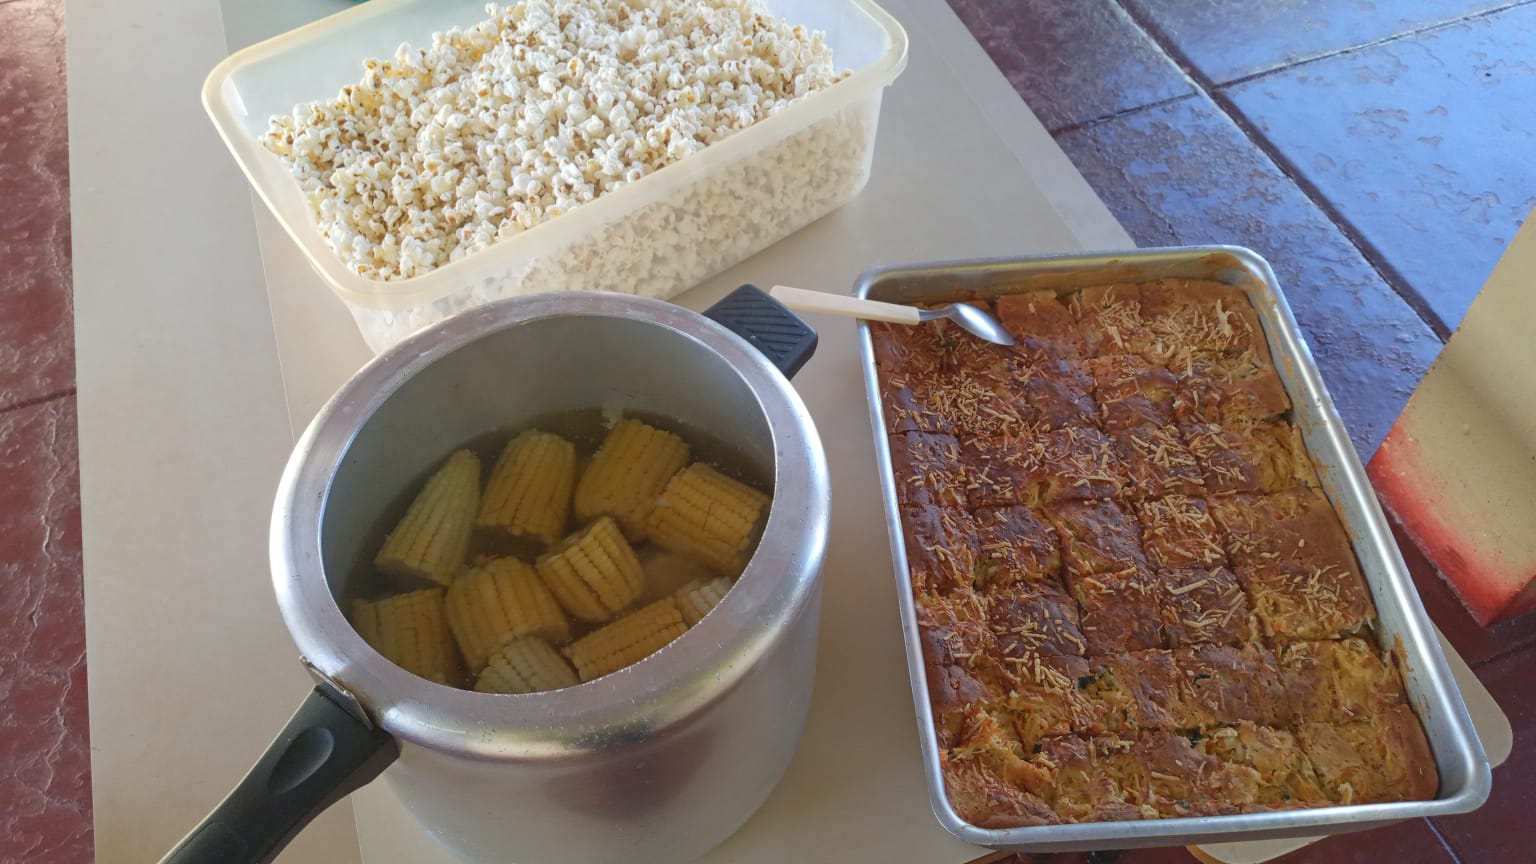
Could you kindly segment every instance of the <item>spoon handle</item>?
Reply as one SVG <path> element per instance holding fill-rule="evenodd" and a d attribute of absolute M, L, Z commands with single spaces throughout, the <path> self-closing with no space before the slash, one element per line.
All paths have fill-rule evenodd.
<path fill-rule="evenodd" d="M 836 315 L 905 324 L 916 324 L 920 322 L 919 308 L 779 285 L 770 288 L 769 294 L 790 308 L 803 311 L 821 312 Z"/>

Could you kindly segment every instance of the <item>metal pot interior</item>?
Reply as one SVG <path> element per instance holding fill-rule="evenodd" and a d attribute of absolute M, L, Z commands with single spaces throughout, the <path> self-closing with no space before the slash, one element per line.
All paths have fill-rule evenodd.
<path fill-rule="evenodd" d="M 390 394 L 364 422 L 345 449 L 326 493 L 321 524 L 321 558 L 327 584 L 338 603 L 356 593 L 365 593 L 373 576 L 369 562 L 406 501 L 449 452 L 500 430 L 511 430 L 552 415 L 587 409 L 620 409 L 676 422 L 682 428 L 702 431 L 732 451 L 730 457 L 751 473 L 771 481 L 775 475 L 774 441 L 762 406 L 742 374 L 720 354 L 683 330 L 658 320 L 597 314 L 573 314 L 525 320 L 474 340 L 427 364 Z"/>

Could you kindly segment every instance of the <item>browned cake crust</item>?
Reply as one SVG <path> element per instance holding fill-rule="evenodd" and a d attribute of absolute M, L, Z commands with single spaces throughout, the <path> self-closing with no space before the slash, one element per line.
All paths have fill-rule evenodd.
<path fill-rule="evenodd" d="M 973 510 L 1018 505 L 1039 507 L 1045 496 L 1043 471 L 1030 441 L 1002 437 L 998 438 L 971 438 L 961 448 L 961 483 L 966 501 Z"/>
<path fill-rule="evenodd" d="M 902 508 L 902 519 L 906 528 L 904 539 L 908 566 L 914 586 L 946 594 L 960 587 L 972 587 L 977 577 L 981 555 L 978 545 L 978 532 L 971 514 L 964 510 L 926 505 L 909 505 Z"/>
<path fill-rule="evenodd" d="M 1174 403 L 1178 390 L 1178 379 L 1167 369 L 1151 365 L 1138 355 L 1121 354 L 1097 357 L 1086 363 L 1093 382 L 1093 397 L 1098 406 L 1102 428 L 1111 431 L 1145 425 L 1165 426 L 1174 423 Z"/>
<path fill-rule="evenodd" d="M 1438 788 L 1438 773 L 1421 726 L 1407 705 L 1397 705 L 1364 720 L 1348 723 L 1304 723 L 1297 728 L 1297 736 L 1305 753 L 1314 765 L 1324 792 L 1334 803 L 1345 804 L 1433 798 Z"/>
<path fill-rule="evenodd" d="M 1244 721 L 1234 725 L 1207 730 L 1197 744 L 1199 749 L 1215 757 L 1224 765 L 1250 769 L 1251 773 L 1233 772 L 1232 779 L 1243 786 L 1242 796 L 1265 808 L 1284 809 L 1325 805 L 1331 803 L 1324 793 L 1312 764 L 1291 732 Z"/>
<path fill-rule="evenodd" d="M 1062 566 L 1060 550 L 1054 530 L 1038 512 L 1027 507 L 1026 506 L 979 507 L 973 513 L 979 557 L 976 581 L 978 587 L 1007 586 L 1020 582 L 1059 581 Z"/>
<path fill-rule="evenodd" d="M 1398 704 L 1379 714 L 1370 724 L 1376 728 L 1370 740 L 1375 742 L 1384 773 L 1394 788 L 1398 800 L 1420 800 L 1434 798 L 1439 788 L 1439 777 L 1435 760 L 1422 725 L 1412 709 L 1407 704 Z"/>
<path fill-rule="evenodd" d="M 1277 644 L 1300 640 L 1330 639 L 1360 633 L 1376 616 L 1368 589 L 1352 560 L 1344 563 L 1319 563 L 1307 560 L 1273 560 L 1237 567 L 1237 573 L 1252 600 L 1266 638 Z"/>
<path fill-rule="evenodd" d="M 1133 735 L 1152 730 L 1165 731 L 1196 728 L 1200 719 L 1187 701 L 1180 685 L 1180 674 L 1170 651 L 1150 650 L 1093 658 L 1089 659 L 1087 676 L 1078 682 L 1079 690 L 1092 702 L 1096 722 L 1082 732 Z"/>
<path fill-rule="evenodd" d="M 1221 355 L 1187 359 L 1169 371 L 1178 380 L 1172 405 L 1173 416 L 1180 423 L 1209 423 L 1243 425 L 1278 418 L 1290 409 L 1291 404 L 1278 375 L 1268 361 L 1254 352 L 1234 356 Z"/>
<path fill-rule="evenodd" d="M 1022 398 L 1013 383 L 1016 365 L 1008 350 L 982 341 L 942 320 L 914 327 L 873 322 L 871 333 L 882 396 L 886 432 L 893 433 L 912 431 L 959 433 L 967 436 L 1018 435 L 1031 429 Z"/>
<path fill-rule="evenodd" d="M 1000 377 L 1006 375 L 1011 354 L 967 331 L 952 320 L 940 319 L 916 328 L 920 332 L 916 338 L 924 340 L 928 351 L 937 361 L 937 370 L 954 378 Z M 974 300 L 969 304 L 990 312 L 988 304 Z"/>
<path fill-rule="evenodd" d="M 890 433 L 912 431 L 953 432 L 954 425 L 948 414 L 931 403 L 927 391 L 927 384 L 939 370 L 940 360 L 929 343 L 929 334 L 922 329 L 880 322 L 871 322 L 871 338 L 878 374 L 886 431 Z"/>
<path fill-rule="evenodd" d="M 1079 685 L 1090 673 L 1089 661 L 1079 656 L 1062 655 L 1058 656 L 1041 656 L 1009 665 L 1014 677 L 1013 688 L 1006 700 L 1007 706 L 1014 711 L 1014 731 L 1025 747 L 1032 748 L 1043 741 L 1076 733 L 1100 728 L 1101 707 Z"/>
<path fill-rule="evenodd" d="M 996 638 L 997 650 L 1005 663 L 1014 664 L 1032 663 L 1037 656 L 1084 655 L 1086 645 L 1080 626 L 1077 606 L 1072 599 L 1051 583 L 1021 583 L 1005 588 L 994 589 L 986 596 L 988 622 Z"/>
<path fill-rule="evenodd" d="M 1140 313 L 1145 324 L 1133 338 L 1140 352 L 1150 360 L 1176 367 L 1191 358 L 1267 353 L 1267 346 L 1257 314 L 1241 291 L 1230 286 L 1203 280 L 1159 280 L 1141 284 L 1139 292 Z"/>
<path fill-rule="evenodd" d="M 1054 291 L 1033 291 L 999 297 L 995 304 L 998 320 L 1015 338 L 1014 354 L 1028 362 L 1062 358 L 1078 358 L 1086 356 L 1086 347 L 1080 328 L 1068 307 L 1059 300 Z"/>
<path fill-rule="evenodd" d="M 982 828 L 999 829 L 1051 824 L 1059 821 L 1051 807 L 1038 797 L 1003 782 L 992 772 L 987 770 L 974 760 L 947 760 L 942 764 L 946 793 L 955 812 L 965 821 Z"/>
<path fill-rule="evenodd" d="M 1055 429 L 1093 426 L 1098 410 L 1091 395 L 1093 382 L 1081 361 L 1074 359 L 1046 359 L 1015 368 L 1014 377 L 1021 410 L 1033 430 L 1044 431 Z"/>
<path fill-rule="evenodd" d="M 1150 807 L 1162 818 L 1216 815 L 1239 812 L 1241 807 L 1233 801 L 1234 794 L 1243 788 L 1243 784 L 1229 775 L 1218 759 L 1194 747 L 1187 737 L 1174 733 L 1155 732 L 1143 734 L 1127 747 L 1123 742 L 1116 742 L 1107 761 L 1122 765 L 1126 778 L 1123 793 L 1129 798 L 1132 782 L 1141 796 L 1140 805 L 1142 809 Z"/>
<path fill-rule="evenodd" d="M 952 420 L 956 435 L 967 439 L 976 438 L 1026 435 L 1036 430 L 1032 408 L 1019 391 L 1015 379 L 1018 372 L 1010 367 L 927 385 L 928 400 Z"/>
<path fill-rule="evenodd" d="M 1128 483 L 1125 493 L 1127 498 L 1137 501 L 1169 495 L 1199 495 L 1205 491 L 1204 475 L 1200 461 L 1185 444 L 1178 429 L 1172 426 L 1144 425 L 1112 432 L 1116 453 L 1125 467 Z"/>
<path fill-rule="evenodd" d="M 979 827 L 1002 828 L 1070 822 L 1182 817 L 1429 797 L 1438 787 L 1434 761 L 1396 669 L 1369 638 L 1376 615 L 1349 541 L 1288 414 L 1292 406 L 1271 361 L 1259 319 L 1239 289 L 1214 283 L 1164 281 L 1002 297 L 992 307 L 1019 342 L 1011 349 L 983 343 L 949 324 L 871 325 L 931 706 L 947 793 L 958 816 Z"/>
<path fill-rule="evenodd" d="M 1283 421 L 1224 426 L 1208 423 L 1187 423 L 1179 429 L 1189 450 L 1203 467 L 1205 486 L 1210 493 L 1235 492 L 1278 492 L 1297 486 L 1318 487 L 1317 477 L 1296 430 Z"/>
<path fill-rule="evenodd" d="M 1115 285 L 1082 290 L 1071 303 L 1091 357 L 1120 353 L 1140 355 L 1149 362 L 1174 368 L 1194 358 L 1249 353 L 1268 353 L 1260 322 L 1245 297 L 1235 295 L 1227 285 L 1189 280 L 1161 280 L 1133 285 Z"/>
<path fill-rule="evenodd" d="M 1217 424 L 1205 423 L 1190 423 L 1182 426 L 1179 431 L 1188 451 L 1201 467 L 1205 490 L 1211 493 L 1260 492 L 1259 469 L 1252 463 L 1252 454 L 1244 452 L 1244 442 L 1237 431 Z"/>
<path fill-rule="evenodd" d="M 1245 721 L 1269 725 L 1290 723 L 1296 715 L 1284 686 L 1277 660 L 1268 649 L 1251 642 L 1237 646 L 1209 644 L 1177 649 L 1173 653 L 1175 664 L 1180 672 L 1182 692 L 1202 729 Z"/>
<path fill-rule="evenodd" d="M 1133 513 L 1128 513 L 1111 499 L 1081 501 L 1065 501 L 1054 504 L 1048 511 L 1062 551 L 1065 570 L 1069 583 L 1076 578 L 1093 574 L 1118 572 L 1136 568 L 1147 569 L 1148 563 L 1141 546 L 1141 529 Z"/>
<path fill-rule="evenodd" d="M 1081 501 L 1116 497 L 1122 494 L 1128 482 L 1124 467 L 1115 452 L 1112 440 L 1099 430 L 1087 427 L 1070 427 L 1049 431 L 1031 438 L 1027 443 L 1034 471 L 1042 488 L 1042 502 Z"/>
<path fill-rule="evenodd" d="M 1277 560 L 1297 560 L 1354 567 L 1354 555 L 1342 525 L 1326 498 L 1314 489 L 1296 488 L 1271 495 L 1211 495 L 1206 499 L 1212 517 L 1224 533 L 1229 560 L 1236 566 L 1254 565 Z"/>
<path fill-rule="evenodd" d="M 1366 727 L 1365 723 L 1358 724 L 1361 729 L 1350 729 L 1351 724 L 1304 724 L 1298 727 L 1297 736 L 1305 754 L 1314 766 L 1324 793 L 1332 803 L 1341 804 L 1363 803 L 1371 799 L 1384 800 L 1389 793 L 1382 773 L 1374 761 L 1359 732 Z"/>
<path fill-rule="evenodd" d="M 935 403 L 926 389 L 912 383 L 904 374 L 892 374 L 881 378 L 882 413 L 886 432 L 893 433 L 919 431 L 949 434 L 955 432 L 955 426 L 948 413 Z"/>
<path fill-rule="evenodd" d="M 1191 568 L 1158 571 L 1156 582 L 1159 587 L 1165 629 L 1169 646 L 1173 648 L 1203 644 L 1239 644 L 1256 640 L 1258 632 L 1254 616 L 1242 587 L 1234 575 L 1223 567 L 1217 566 L 1210 569 Z"/>
<path fill-rule="evenodd" d="M 1022 435 L 1032 430 L 1028 406 L 1014 389 L 1013 370 L 1004 367 L 983 372 L 960 374 L 941 373 L 927 378 L 912 379 L 907 382 L 921 410 L 941 414 L 948 429 L 939 429 L 967 438 Z"/>
<path fill-rule="evenodd" d="M 934 350 L 931 341 L 932 335 L 926 328 L 872 321 L 869 325 L 872 346 L 877 369 L 882 379 L 897 376 L 920 376 L 928 374 L 939 368 L 941 360 Z"/>
<path fill-rule="evenodd" d="M 1142 818 L 1142 811 L 1134 804 L 1126 800 L 1109 775 L 1096 762 L 1092 741 L 1074 737 L 1050 739 L 1043 744 L 1041 752 L 1035 760 L 1048 780 L 1039 794 L 1050 803 L 1061 822 L 1072 822 L 1136 820 Z"/>
<path fill-rule="evenodd" d="M 1404 702 L 1404 687 L 1395 666 L 1385 661 L 1374 645 L 1358 638 L 1347 638 L 1336 641 L 1297 642 L 1286 646 L 1280 653 L 1280 663 L 1287 690 L 1301 722 L 1341 723 L 1357 721 Z"/>
<path fill-rule="evenodd" d="M 929 505 L 967 509 L 966 484 L 959 443 L 954 436 L 920 432 L 908 432 L 890 436 L 891 461 L 898 501 L 902 505 Z"/>
<path fill-rule="evenodd" d="M 1164 624 L 1165 616 L 1161 601 L 1164 589 L 1152 572 L 1143 568 L 1135 567 L 1124 571 L 1081 576 L 1070 579 L 1071 589 L 1081 611 L 1080 621 L 1090 657 L 1166 647 L 1168 641 Z"/>
<path fill-rule="evenodd" d="M 952 598 L 922 596 L 917 610 L 917 614 L 930 698 L 943 740 L 946 728 L 952 731 L 957 714 L 968 705 L 999 703 L 1006 697 L 1012 682 L 1002 663 L 991 656 L 993 637 L 986 625 L 984 609 L 978 597 L 975 609 L 970 610 Z"/>
<path fill-rule="evenodd" d="M 1140 501 L 1135 507 L 1142 530 L 1142 546 L 1150 562 L 1159 569 L 1174 569 L 1193 567 L 1213 567 L 1226 564 L 1227 558 L 1220 532 L 1210 515 L 1205 499 L 1197 497 L 1175 495 Z"/>
<path fill-rule="evenodd" d="M 1140 313 L 1140 292 L 1138 286 L 1129 284 L 1116 284 L 1087 288 L 1073 295 L 1067 303 L 1077 321 L 1086 352 L 1083 357 L 1097 357 L 1115 354 L 1139 354 L 1132 342 L 1135 333 L 1144 325 Z"/>

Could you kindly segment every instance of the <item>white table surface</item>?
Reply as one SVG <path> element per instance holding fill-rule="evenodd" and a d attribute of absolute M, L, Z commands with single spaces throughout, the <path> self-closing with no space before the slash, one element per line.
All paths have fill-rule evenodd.
<path fill-rule="evenodd" d="M 230 50 L 345 5 L 341 0 L 225 0 L 223 8 L 195 0 L 71 0 L 67 5 L 78 394 L 96 852 L 101 862 L 156 860 L 239 779 L 309 687 L 271 599 L 265 547 L 272 492 L 294 436 L 334 388 L 369 357 L 344 308 L 327 293 L 252 196 L 200 109 L 197 93 L 205 73 Z M 1129 247 L 1128 238 L 942 0 L 888 0 L 911 36 L 911 66 L 887 95 L 871 184 L 855 203 L 681 298 L 696 309 L 741 281 L 784 282 L 845 292 L 858 272 L 873 265 L 927 259 Z M 834 496 L 817 695 L 806 737 L 785 781 L 763 810 L 714 856 L 717 860 L 964 861 L 982 851 L 954 841 L 933 822 L 923 790 L 863 392 L 849 323 L 815 317 L 822 348 L 796 381 L 823 434 L 832 468 Z M 376 785 L 322 815 L 283 855 L 281 861 L 426 861 L 441 854 L 399 815 L 388 789 Z M 829 732 L 855 710 L 865 734 L 852 743 Z"/>

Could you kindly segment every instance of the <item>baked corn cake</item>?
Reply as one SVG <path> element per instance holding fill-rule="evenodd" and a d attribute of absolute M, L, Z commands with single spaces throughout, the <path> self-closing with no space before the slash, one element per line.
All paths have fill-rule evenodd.
<path fill-rule="evenodd" d="M 1073 822 L 1179 817 L 1434 797 L 1438 782 L 1434 761 L 1393 659 L 1374 642 L 1375 608 L 1342 523 L 1324 495 L 1255 311 L 1240 288 L 1212 282 L 1162 280 L 1070 291 L 1033 291 L 998 297 L 989 308 L 1018 341 L 1009 348 L 984 343 L 947 321 L 869 325 L 947 796 L 958 815 L 976 826 L 998 828 Z"/>

